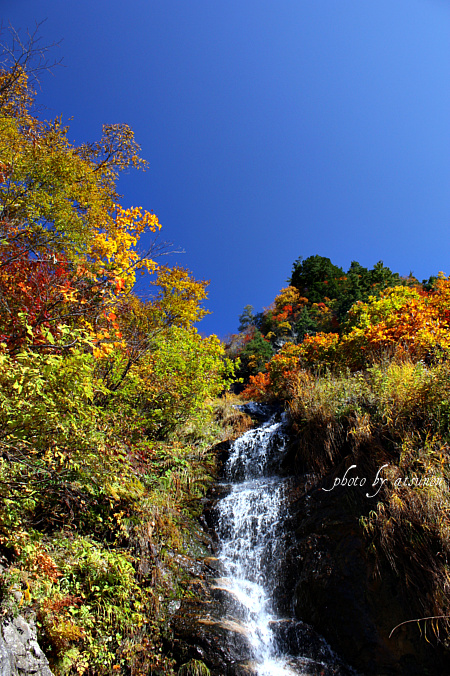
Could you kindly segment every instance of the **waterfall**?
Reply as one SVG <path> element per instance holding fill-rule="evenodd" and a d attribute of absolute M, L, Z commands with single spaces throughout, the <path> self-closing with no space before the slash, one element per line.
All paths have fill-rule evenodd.
<path fill-rule="evenodd" d="M 270 588 L 280 554 L 280 522 L 283 516 L 284 498 L 284 483 L 278 476 L 268 476 L 271 467 L 284 450 L 286 440 L 283 421 L 279 422 L 270 420 L 258 428 L 248 431 L 234 443 L 225 469 L 226 477 L 232 485 L 230 493 L 218 503 L 219 521 L 218 532 L 220 543 L 219 556 L 224 565 L 228 589 L 240 601 L 241 620 L 248 629 L 259 676 L 293 674 L 278 657 L 276 643 L 270 624 L 275 618 Z"/>
<path fill-rule="evenodd" d="M 259 427 L 248 431 L 233 443 L 225 469 L 225 480 L 230 486 L 230 492 L 217 503 L 219 548 L 219 557 L 223 565 L 224 577 L 217 582 L 234 601 L 228 615 L 246 629 L 252 653 L 253 672 L 259 676 L 290 676 L 315 673 L 345 673 L 326 668 L 332 663 L 334 654 L 324 640 L 320 637 L 320 654 L 327 661 L 318 661 L 284 655 L 279 645 L 273 627 L 282 620 L 277 617 L 273 592 L 277 585 L 280 564 L 283 560 L 282 541 L 283 523 L 287 515 L 287 489 L 289 480 L 276 475 L 285 451 L 287 439 L 285 418 L 271 418 Z M 325 670 L 315 671 L 312 663 L 325 666 Z M 311 671 L 306 666 L 310 662 Z"/>

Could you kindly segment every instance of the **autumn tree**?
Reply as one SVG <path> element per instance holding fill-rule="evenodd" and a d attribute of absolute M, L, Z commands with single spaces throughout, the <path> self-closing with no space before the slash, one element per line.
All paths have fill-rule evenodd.
<path fill-rule="evenodd" d="M 231 362 L 225 358 L 224 346 L 216 336 L 201 337 L 196 329 L 174 325 L 164 333 L 154 337 L 152 351 L 147 353 L 131 371 L 129 380 L 118 401 L 134 402 L 143 416 L 146 434 L 151 437 L 163 438 L 188 421 L 204 419 L 212 399 L 225 390 L 233 370 Z"/>
<path fill-rule="evenodd" d="M 140 362 L 146 354 L 154 350 L 159 343 L 173 327 L 190 330 L 209 312 L 201 304 L 207 296 L 206 288 L 209 282 L 195 280 L 187 269 L 176 266 L 172 268 L 160 266 L 157 271 L 155 279 L 150 283 L 157 289 L 157 293 L 145 302 L 133 294 L 126 294 L 119 301 L 115 312 L 109 315 L 114 330 L 104 330 L 100 338 L 103 351 L 102 358 L 99 364 L 99 374 L 111 394 L 121 387 L 131 368 Z"/>
<path fill-rule="evenodd" d="M 156 215 L 138 208 L 125 209 L 117 203 L 116 181 L 121 171 L 131 168 L 144 169 L 146 164 L 139 156 L 139 147 L 128 124 L 104 125 L 101 140 L 76 147 L 67 140 L 68 129 L 59 118 L 44 123 L 33 114 L 34 93 L 32 84 L 37 72 L 46 65 L 45 49 L 38 51 L 35 35 L 24 45 L 14 33 L 19 52 L 15 56 L 14 47 L 4 52 L 0 64 L 0 234 L 0 334 L 10 349 L 17 350 L 26 342 L 37 349 L 57 344 L 61 325 L 83 326 L 94 341 L 119 300 L 133 288 L 137 269 L 155 272 L 157 266 L 150 251 L 141 254 L 138 250 L 139 239 L 146 232 L 156 232 L 161 228 Z"/>
<path fill-rule="evenodd" d="M 403 355 L 415 361 L 421 359 L 431 361 L 448 356 L 450 348 L 449 332 L 450 322 L 449 302 L 450 298 L 450 282 L 442 275 L 432 290 L 426 291 L 418 287 L 399 286 L 386 289 L 379 297 L 371 296 L 366 303 L 357 303 L 350 309 L 347 329 L 342 339 L 341 349 L 349 363 L 359 364 L 370 363 L 384 355 Z"/>
<path fill-rule="evenodd" d="M 41 121 L 34 105 L 33 79 L 45 64 L 45 49 L 34 62 L 32 41 L 0 54 L 0 545 L 11 560 L 12 579 L 5 583 L 5 599 L 17 581 L 32 579 L 32 594 L 27 586 L 25 601 L 39 619 L 39 640 L 45 640 L 55 673 L 145 673 L 154 668 L 169 673 L 170 661 L 162 655 L 159 629 L 165 619 L 161 601 L 168 589 L 159 568 L 166 550 L 181 551 L 187 517 L 209 478 L 210 458 L 205 449 L 211 438 L 212 400 L 227 388 L 234 369 L 224 354 L 224 346 L 216 336 L 202 337 L 195 326 L 204 317 L 208 283 L 183 268 L 157 265 L 160 244 L 141 252 L 141 237 L 158 233 L 160 225 L 155 213 L 121 205 L 115 185 L 122 170 L 146 168 L 132 131 L 126 124 L 104 126 L 101 140 L 88 144 L 72 145 L 62 120 Z M 139 297 L 133 289 L 139 272 L 147 276 L 147 297 Z M 142 574 L 136 546 L 151 552 Z M 176 569 L 170 567 L 170 578 L 176 581 Z M 171 473 L 174 465 L 183 471 Z"/>

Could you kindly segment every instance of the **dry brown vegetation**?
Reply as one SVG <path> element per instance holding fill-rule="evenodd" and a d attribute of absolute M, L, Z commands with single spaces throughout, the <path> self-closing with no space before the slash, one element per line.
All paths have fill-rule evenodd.
<path fill-rule="evenodd" d="M 450 454 L 448 424 L 450 412 L 450 366 L 447 362 L 435 365 L 393 359 L 373 366 L 364 372 L 330 373 L 315 377 L 301 373 L 292 381 L 289 408 L 296 433 L 296 461 L 299 467 L 313 468 L 321 476 L 342 476 L 346 468 L 355 463 L 359 477 L 375 477 L 378 470 L 385 465 L 381 475 L 386 481 L 376 497 L 372 511 L 360 519 L 367 537 L 368 549 L 374 556 L 376 566 L 386 559 L 397 574 L 405 593 L 411 598 L 419 616 L 437 618 L 427 620 L 425 629 L 430 636 L 430 629 L 446 643 L 450 626 L 450 500 L 449 492 Z"/>

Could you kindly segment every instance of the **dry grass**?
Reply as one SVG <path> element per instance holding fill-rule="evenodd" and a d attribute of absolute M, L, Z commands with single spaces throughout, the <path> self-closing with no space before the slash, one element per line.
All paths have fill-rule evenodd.
<path fill-rule="evenodd" d="M 370 547 L 380 561 L 384 556 L 398 576 L 402 586 L 418 616 L 446 616 L 450 614 L 450 440 L 449 423 L 450 401 L 450 366 L 444 363 L 433 366 L 401 360 L 377 364 L 365 372 L 333 374 L 307 378 L 301 373 L 294 387 L 289 407 L 297 434 L 297 459 L 299 466 L 313 467 L 320 476 L 341 472 L 341 467 L 356 463 L 361 476 L 375 476 L 377 469 L 387 463 L 383 474 L 388 480 L 378 495 L 373 511 L 361 521 L 370 540 Z M 449 635 L 450 620 L 443 618 L 427 624 L 443 641 Z"/>
<path fill-rule="evenodd" d="M 240 436 L 248 430 L 252 428 L 254 424 L 250 416 L 237 409 L 236 406 L 243 402 L 235 395 L 227 393 L 224 397 L 216 401 L 214 405 L 214 420 L 220 430 L 221 440 L 233 440 Z"/>

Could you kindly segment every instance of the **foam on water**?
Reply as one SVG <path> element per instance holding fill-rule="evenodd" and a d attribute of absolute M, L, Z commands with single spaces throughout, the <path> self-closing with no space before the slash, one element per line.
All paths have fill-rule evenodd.
<path fill-rule="evenodd" d="M 218 503 L 219 519 L 220 557 L 224 564 L 227 589 L 239 600 L 242 610 L 240 619 L 248 628 L 258 676 L 298 676 L 299 670 L 293 671 L 279 653 L 270 624 L 277 618 L 274 612 L 272 594 L 277 564 L 280 559 L 280 536 L 284 505 L 285 484 L 279 477 L 269 476 L 271 467 L 282 455 L 286 445 L 285 423 L 271 420 L 258 428 L 247 432 L 233 443 L 226 469 L 226 477 L 233 484 L 230 493 Z"/>

